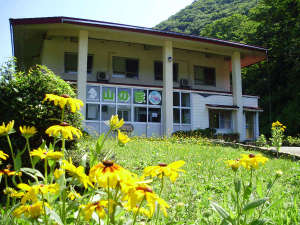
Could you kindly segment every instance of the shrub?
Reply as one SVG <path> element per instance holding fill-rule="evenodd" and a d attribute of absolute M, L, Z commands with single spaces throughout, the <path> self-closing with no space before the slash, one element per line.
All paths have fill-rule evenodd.
<path fill-rule="evenodd" d="M 75 93 L 68 83 L 57 76 L 50 70 L 47 67 L 38 65 L 26 72 L 17 72 L 14 67 L 14 63 L 8 62 L 0 71 L 0 117 L 2 122 L 7 122 L 15 119 L 15 125 L 17 132 L 14 136 L 15 139 L 14 144 L 16 149 L 20 149 L 24 145 L 24 140 L 17 135 L 19 132 L 18 128 L 22 125 L 35 126 L 38 132 L 31 141 L 32 148 L 38 147 L 41 143 L 43 139 L 49 141 L 49 137 L 46 136 L 45 131 L 49 126 L 60 123 L 56 118 L 61 114 L 61 109 L 48 102 L 42 103 L 46 93 L 59 95 L 66 94 L 72 97 L 75 97 Z M 80 113 L 73 114 L 66 108 L 65 115 L 65 121 L 78 128 L 81 128 L 81 120 Z M 6 148 L 7 144 L 5 139 L 2 139 L 0 143 L 0 149 Z"/>
<path fill-rule="evenodd" d="M 295 146 L 300 147 L 300 136 L 292 137 L 293 136 L 289 136 L 284 140 L 283 144 L 284 142 L 284 146 Z"/>
<path fill-rule="evenodd" d="M 210 138 L 214 137 L 215 133 L 216 133 L 216 129 L 211 128 L 208 128 L 204 129 L 200 129 L 185 131 L 179 130 L 181 131 L 177 131 L 172 134 L 173 136 L 184 137 L 205 137 Z"/>

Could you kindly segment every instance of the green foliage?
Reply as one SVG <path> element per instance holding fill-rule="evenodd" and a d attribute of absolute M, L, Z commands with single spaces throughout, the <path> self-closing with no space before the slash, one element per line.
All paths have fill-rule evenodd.
<path fill-rule="evenodd" d="M 300 147 L 300 137 L 298 136 L 295 137 L 289 136 L 284 140 L 284 146 L 295 146 Z"/>
<path fill-rule="evenodd" d="M 18 138 L 19 130 L 19 126 L 23 125 L 30 126 L 35 126 L 40 135 L 35 135 L 30 146 L 35 147 L 40 146 L 42 139 L 48 140 L 45 134 L 45 131 L 49 126 L 60 123 L 56 118 L 61 114 L 61 109 L 48 102 L 42 104 L 45 94 L 56 94 L 58 95 L 67 94 L 72 97 L 76 96 L 70 85 L 57 76 L 51 71 L 44 66 L 37 66 L 31 69 L 27 72 L 19 72 L 15 71 L 14 64 L 10 62 L 0 70 L 0 117 L 2 122 L 7 122 L 15 119 L 15 126 L 17 133 L 15 134 L 16 138 L 14 144 L 17 150 L 23 146 L 24 139 Z M 66 110 L 65 115 L 66 121 L 78 128 L 81 126 L 81 117 L 79 113 L 73 114 L 68 110 Z M 6 142 L 3 138 L 0 142 L 0 150 L 8 147 Z"/>
<path fill-rule="evenodd" d="M 210 138 L 214 137 L 215 133 L 216 133 L 216 129 L 211 128 L 208 128 L 204 129 L 200 129 L 185 131 L 179 130 L 181 131 L 177 131 L 172 134 L 173 136 L 184 137 L 205 137 Z"/>
<path fill-rule="evenodd" d="M 267 140 L 264 134 L 261 134 L 258 138 L 256 142 L 257 145 L 263 147 L 265 147 L 267 144 Z"/>

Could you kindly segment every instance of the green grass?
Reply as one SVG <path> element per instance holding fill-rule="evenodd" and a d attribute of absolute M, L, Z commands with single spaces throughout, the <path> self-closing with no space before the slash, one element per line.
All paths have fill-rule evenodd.
<path fill-rule="evenodd" d="M 224 160 L 239 158 L 242 153 L 248 154 L 251 152 L 245 150 L 213 145 L 203 141 L 170 139 L 166 140 L 140 139 L 135 139 L 123 147 L 115 146 L 112 142 L 105 145 L 105 151 L 113 150 L 112 158 L 115 162 L 137 174 L 141 175 L 145 167 L 162 163 L 170 163 L 179 160 L 184 160 L 186 163 L 183 168 L 187 172 L 182 174 L 174 184 L 167 180 L 162 196 L 168 203 L 171 207 L 168 211 L 169 215 L 161 224 L 220 224 L 221 221 L 219 215 L 212 210 L 210 206 L 211 201 L 217 202 L 227 210 L 231 211 L 231 193 L 234 174 L 231 169 L 225 167 Z M 273 187 L 271 195 L 271 204 L 280 199 L 275 206 L 270 209 L 264 214 L 264 218 L 268 218 L 272 220 L 273 224 L 281 224 L 283 225 L 300 223 L 300 166 L 299 161 L 297 162 L 285 159 L 278 159 L 272 158 L 262 167 L 256 171 L 257 179 L 264 184 L 263 192 L 266 192 L 267 183 L 275 177 L 275 173 L 278 169 L 283 171 L 283 175 Z M 85 147 L 92 148 L 91 142 L 89 140 L 80 147 Z M 159 181 L 155 181 L 154 189 L 158 192 L 159 186 Z M 248 173 L 242 169 L 244 179 L 249 179 Z"/>

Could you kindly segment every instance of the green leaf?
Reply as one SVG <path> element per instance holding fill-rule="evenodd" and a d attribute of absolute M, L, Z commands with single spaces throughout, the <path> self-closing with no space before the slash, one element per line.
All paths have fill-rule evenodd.
<path fill-rule="evenodd" d="M 227 220 L 223 219 L 220 225 L 229 225 L 229 222 Z"/>
<path fill-rule="evenodd" d="M 244 195 L 243 196 L 245 200 L 248 200 L 249 199 L 252 192 L 252 185 L 248 185 L 248 187 L 247 185 L 244 191 Z"/>
<path fill-rule="evenodd" d="M 15 158 L 14 163 L 14 164 L 16 168 L 14 168 L 17 172 L 22 166 L 22 160 L 21 155 L 22 157 L 23 152 L 18 152 Z"/>
<path fill-rule="evenodd" d="M 104 143 L 104 133 L 102 133 L 99 137 L 96 144 L 96 154 L 100 154 L 101 151 L 103 147 Z"/>
<path fill-rule="evenodd" d="M 39 177 L 43 179 L 44 179 L 44 177 L 41 172 L 35 169 L 29 168 L 21 168 L 20 171 L 21 171 L 35 179 L 35 178 Z"/>
<path fill-rule="evenodd" d="M 215 212 L 219 213 L 220 216 L 227 221 L 231 221 L 231 219 L 229 213 L 222 208 L 221 206 L 214 202 L 213 202 L 210 204 L 214 211 L 217 211 Z"/>
<path fill-rule="evenodd" d="M 245 212 L 249 210 L 253 209 L 265 203 L 268 199 L 269 198 L 261 198 L 263 199 L 258 199 L 251 202 L 245 205 L 243 209 L 243 212 Z"/>
<path fill-rule="evenodd" d="M 235 192 L 238 193 L 240 193 L 241 187 L 241 180 L 237 178 L 235 178 L 234 181 Z"/>
<path fill-rule="evenodd" d="M 259 180 L 257 180 L 256 185 L 256 189 L 257 193 L 260 198 L 263 198 L 262 185 L 261 181 Z"/>
<path fill-rule="evenodd" d="M 52 210 L 47 207 L 46 206 L 46 211 L 48 215 L 49 213 L 50 218 L 56 222 L 57 224 L 62 225 L 63 225 L 63 224 L 60 217 L 59 216 L 56 212 Z"/>

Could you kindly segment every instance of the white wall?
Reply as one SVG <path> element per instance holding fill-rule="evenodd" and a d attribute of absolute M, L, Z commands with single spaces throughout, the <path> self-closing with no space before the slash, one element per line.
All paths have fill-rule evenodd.
<path fill-rule="evenodd" d="M 134 84 L 161 85 L 162 87 L 162 81 L 158 81 L 154 80 L 154 61 L 158 60 L 162 60 L 162 48 L 154 46 L 144 48 L 144 45 L 132 44 L 128 44 L 121 42 L 116 42 L 97 40 L 89 40 L 88 49 L 88 53 L 93 55 L 93 69 L 92 74 L 88 74 L 88 81 L 96 81 L 96 75 L 97 71 L 102 71 L 109 74 L 110 82 Z M 180 49 L 174 49 L 174 62 L 179 64 L 179 74 L 178 81 L 181 79 L 189 79 L 189 83 L 193 88 L 210 90 L 225 91 L 230 91 L 230 84 L 228 63 L 225 61 L 223 56 L 214 55 Z M 64 74 L 64 52 L 77 52 L 78 47 L 76 42 L 70 40 L 70 38 L 54 37 L 48 40 L 44 40 L 42 51 L 42 64 L 46 65 L 63 78 L 69 80 L 76 80 L 77 74 Z M 139 79 L 112 78 L 112 56 L 117 56 L 130 57 L 139 59 Z M 216 68 L 216 86 L 193 85 L 193 66 L 196 65 Z M 173 86 L 178 87 L 180 83 L 176 82 Z"/>

